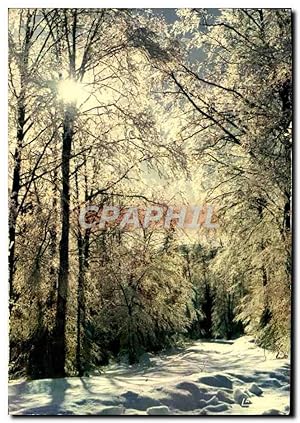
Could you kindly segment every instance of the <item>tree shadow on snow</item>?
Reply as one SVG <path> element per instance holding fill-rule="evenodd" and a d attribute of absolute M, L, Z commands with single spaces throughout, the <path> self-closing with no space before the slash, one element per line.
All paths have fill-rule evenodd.
<path fill-rule="evenodd" d="M 71 386 L 65 377 L 60 379 L 53 379 L 48 382 L 49 384 L 45 385 L 45 379 L 44 382 L 44 388 L 48 388 L 37 392 L 33 392 L 27 389 L 23 398 L 23 403 L 26 407 L 25 400 L 26 400 L 30 403 L 31 398 L 34 398 L 35 395 L 51 395 L 51 401 L 44 405 L 38 407 L 26 408 L 22 413 L 22 408 L 19 413 L 14 415 L 49 415 L 47 416 L 56 415 L 62 415 L 71 414 L 62 408 L 62 404 L 64 403 L 66 392 Z M 14 414 L 12 410 L 11 414 Z"/>

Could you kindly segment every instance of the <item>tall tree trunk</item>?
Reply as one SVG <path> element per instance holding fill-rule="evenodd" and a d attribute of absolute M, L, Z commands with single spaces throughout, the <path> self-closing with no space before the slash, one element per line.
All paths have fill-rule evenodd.
<path fill-rule="evenodd" d="M 17 123 L 18 127 L 17 132 L 17 143 L 14 155 L 14 166 L 10 208 L 9 229 L 9 288 L 10 310 L 12 310 L 14 300 L 16 299 L 13 283 L 13 278 L 15 270 L 15 252 L 16 230 L 17 217 L 19 202 L 19 195 L 21 183 L 20 184 L 21 164 L 21 155 L 23 144 L 25 120 L 25 111 L 24 92 L 22 92 L 18 101 L 18 116 Z"/>
<path fill-rule="evenodd" d="M 270 307 L 269 300 L 268 295 L 269 297 L 268 288 L 268 275 L 266 266 L 265 266 L 263 262 L 261 269 L 262 275 L 263 297 L 264 304 L 262 313 L 260 317 L 260 327 L 263 328 L 268 325 L 272 317 L 272 313 Z M 264 209 L 267 205 L 267 201 L 263 198 L 259 198 L 257 202 L 258 203 L 258 207 L 257 207 L 260 220 L 264 219 L 263 218 Z M 265 242 L 262 238 L 260 248 L 262 253 L 265 249 Z"/>
<path fill-rule="evenodd" d="M 16 292 L 14 285 L 14 276 L 16 268 L 16 231 L 17 219 L 19 211 L 19 200 L 21 185 L 21 164 L 23 144 L 25 134 L 26 116 L 26 110 L 25 97 L 27 85 L 28 65 L 28 60 L 30 44 L 32 34 L 30 26 L 31 20 L 31 14 L 28 10 L 24 40 L 22 46 L 22 51 L 19 56 L 20 60 L 19 64 L 20 78 L 20 91 L 17 100 L 17 140 L 14 154 L 13 177 L 10 202 L 9 217 L 9 255 L 8 259 L 9 269 L 9 310 L 11 315 L 14 305 L 18 298 Z M 9 358 L 10 362 L 14 361 L 14 356 L 17 352 L 18 357 L 18 345 L 12 343 L 10 337 L 9 350 Z"/>
<path fill-rule="evenodd" d="M 54 170 L 52 184 L 52 214 L 53 216 L 49 231 L 51 240 L 50 243 L 51 265 L 50 270 L 51 283 L 49 295 L 48 304 L 49 309 L 52 309 L 54 306 L 56 301 L 57 283 L 57 266 L 55 262 L 57 255 L 58 248 L 57 235 L 58 204 L 58 194 L 57 189 L 58 175 L 58 171 L 56 167 Z M 57 145 L 58 133 L 56 133 L 54 141 L 54 145 L 52 149 L 52 153 L 55 160 L 58 160 L 58 154 Z"/>
<path fill-rule="evenodd" d="M 79 233 L 78 240 L 79 269 L 78 277 L 77 298 L 77 335 L 76 358 L 76 362 L 78 375 L 83 377 L 85 364 L 82 359 L 82 353 L 84 349 L 85 345 L 85 316 L 86 312 L 85 305 L 85 288 L 84 284 L 85 280 L 86 256 L 86 250 L 87 252 L 86 244 L 88 241 L 86 234 L 84 237 Z"/>
<path fill-rule="evenodd" d="M 54 376 L 62 378 L 65 374 L 65 369 L 66 347 L 65 336 L 66 316 L 69 273 L 69 228 L 70 224 L 69 220 L 70 214 L 70 159 L 72 142 L 74 130 L 75 107 L 69 104 L 66 109 L 64 117 L 63 134 L 62 163 L 62 190 L 61 197 L 62 219 L 61 237 L 59 249 L 59 267 L 58 282 L 57 303 L 56 316 L 53 345 L 54 349 L 53 360 L 53 366 Z"/>
<path fill-rule="evenodd" d="M 16 295 L 13 284 L 13 279 L 15 271 L 15 253 L 16 231 L 17 218 L 18 214 L 20 187 L 21 189 L 21 159 L 23 146 L 23 142 L 25 134 L 26 114 L 26 110 L 25 97 L 27 81 L 29 48 L 31 39 L 31 27 L 30 29 L 31 15 L 28 11 L 26 26 L 26 29 L 22 53 L 20 56 L 20 93 L 17 99 L 17 142 L 14 154 L 14 165 L 10 207 L 9 226 L 9 286 L 10 310 L 12 310 L 13 304 L 16 299 Z"/>
<path fill-rule="evenodd" d="M 83 376 L 86 366 L 87 357 L 89 356 L 88 351 L 88 346 L 86 340 L 86 314 L 85 291 L 85 272 L 88 267 L 90 231 L 82 229 L 79 224 L 77 238 L 78 254 L 78 274 L 77 297 L 77 334 L 76 357 L 76 365 L 79 376 Z M 86 161 L 84 166 L 85 196 L 85 201 L 88 202 L 88 183 Z M 80 191 L 78 181 L 78 175 L 76 171 L 75 176 L 75 181 L 78 209 L 80 211 Z"/>
<path fill-rule="evenodd" d="M 58 194 L 57 189 L 58 171 L 56 167 L 53 172 L 52 189 L 52 216 L 49 228 L 50 242 L 50 251 L 51 263 L 49 271 L 50 281 L 49 292 L 46 305 L 48 310 L 52 312 L 55 308 L 57 300 L 57 291 L 58 275 L 56 262 L 58 250 L 57 233 L 58 205 Z M 44 331 L 41 338 L 41 346 L 39 353 L 44 357 L 43 364 L 44 377 L 51 376 L 53 375 L 53 361 L 55 354 L 52 347 L 53 341 L 53 330 L 49 329 L 49 325 L 44 325 Z M 58 132 L 55 137 L 55 141 L 52 150 L 53 157 L 58 160 L 57 140 Z"/>

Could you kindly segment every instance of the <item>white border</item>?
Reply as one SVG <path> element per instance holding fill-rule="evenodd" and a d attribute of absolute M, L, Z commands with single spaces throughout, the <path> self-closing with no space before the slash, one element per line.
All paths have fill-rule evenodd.
<path fill-rule="evenodd" d="M 83 1 L 73 0 L 65 0 L 61 1 L 55 0 L 31 0 L 27 1 L 23 0 L 17 0 L 7 1 L 7 0 L 0 4 L 2 9 L 4 2 L 5 8 L 46 7 L 50 8 L 61 7 L 87 7 L 110 8 L 190 8 L 194 7 L 201 8 L 265 8 L 296 8 L 296 0 L 283 1 L 271 0 L 262 0 L 264 1 L 255 0 L 247 1 L 242 3 L 238 0 L 215 0 L 211 2 L 206 0 L 188 0 L 184 1 L 180 0 L 166 0 L 162 1 L 156 0 L 123 0 L 87 0 Z"/>
<path fill-rule="evenodd" d="M 292 8 L 294 12 L 294 39 L 296 43 L 299 23 L 299 11 L 296 0 L 289 1 L 263 0 L 247 1 L 243 4 L 237 0 L 224 1 L 216 0 L 211 2 L 207 1 L 191 0 L 184 1 L 172 0 L 161 1 L 157 0 L 147 1 L 128 0 L 124 1 L 109 0 L 95 1 L 87 0 L 83 1 L 73 0 L 56 1 L 50 0 L 33 0 L 29 1 L 15 0 L 9 2 L 4 0 L 0 4 L 0 21 L 1 59 L 0 73 L 1 89 L 0 114 L 1 118 L 0 183 L 0 232 L 1 236 L 0 251 L 0 274 L 1 278 L 0 305 L 0 333 L 2 344 L 0 350 L 0 373 L 1 377 L 0 390 L 0 410 L 1 422 L 9 420 L 7 402 L 8 322 L 8 268 L 7 259 L 8 235 L 7 188 L 8 184 L 7 167 L 7 41 L 7 8 L 38 7 L 76 7 L 157 8 L 203 7 L 216 8 L 246 7 L 283 8 Z M 300 306 L 299 294 L 300 290 L 297 289 L 298 273 L 295 267 L 294 280 L 294 301 L 295 305 L 294 314 L 295 319 L 294 324 L 294 335 L 296 335 L 299 314 L 296 309 Z M 294 196 L 299 201 L 300 181 L 296 163 L 300 163 L 299 158 L 299 149 L 294 148 Z M 300 89 L 296 79 L 296 69 L 299 69 L 299 46 L 295 45 L 294 68 L 294 79 L 296 86 L 295 97 L 299 100 Z M 298 261 L 300 230 L 294 222 L 295 229 L 294 236 L 294 265 Z M 295 337 L 294 359 L 297 360 L 297 352 L 299 352 L 299 335 Z M 294 121 L 295 127 L 299 116 L 299 109 L 295 100 L 294 109 L 295 114 Z M 294 382 L 294 388 L 299 386 L 299 371 Z M 298 415 L 296 393 L 294 393 L 295 410 Z M 217 421 L 219 417 L 208 417 L 210 422 Z M 257 417 L 256 421 L 264 422 L 265 418 Z M 296 127 L 294 132 L 294 142 L 297 141 Z M 165 421 L 158 417 L 155 421 Z M 238 417 L 234 420 L 239 421 L 243 417 Z M 82 417 L 78 420 L 84 420 L 88 417 Z M 179 420 L 187 420 L 187 416 Z M 295 200 L 294 205 L 298 208 Z M 272 420 L 277 418 L 268 417 Z M 206 418 L 201 415 L 201 419 Z M 125 417 L 127 422 L 129 417 Z"/>

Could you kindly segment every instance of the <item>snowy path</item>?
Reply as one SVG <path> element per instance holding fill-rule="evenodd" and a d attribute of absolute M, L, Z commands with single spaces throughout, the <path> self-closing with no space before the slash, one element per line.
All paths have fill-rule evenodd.
<path fill-rule="evenodd" d="M 273 353 L 266 353 L 255 345 L 248 336 L 235 341 L 195 342 L 183 350 L 172 354 L 162 354 L 158 356 L 150 356 L 148 363 L 133 366 L 117 365 L 106 367 L 102 375 L 82 378 L 47 379 L 28 382 L 16 381 L 9 383 L 9 404 L 10 414 L 17 415 L 33 414 L 38 415 L 75 414 L 79 415 L 120 414 L 232 414 L 289 414 L 289 361 L 284 359 L 276 359 Z"/>

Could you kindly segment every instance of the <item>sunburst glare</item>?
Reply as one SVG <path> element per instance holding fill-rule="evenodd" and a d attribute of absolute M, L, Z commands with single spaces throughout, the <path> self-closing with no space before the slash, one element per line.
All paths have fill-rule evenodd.
<path fill-rule="evenodd" d="M 83 84 L 73 79 L 67 79 L 59 81 L 58 86 L 58 98 L 65 103 L 76 103 L 74 104 L 83 103 L 86 99 L 88 95 L 88 94 L 85 90 Z"/>

